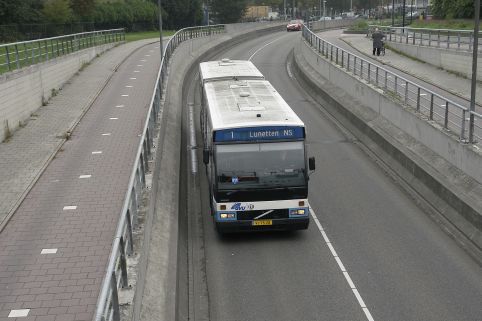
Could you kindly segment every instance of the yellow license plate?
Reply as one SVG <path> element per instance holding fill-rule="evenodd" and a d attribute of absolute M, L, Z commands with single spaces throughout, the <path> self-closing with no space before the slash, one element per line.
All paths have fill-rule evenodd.
<path fill-rule="evenodd" d="M 272 220 L 254 220 L 252 223 L 253 226 L 261 226 L 272 225 Z"/>

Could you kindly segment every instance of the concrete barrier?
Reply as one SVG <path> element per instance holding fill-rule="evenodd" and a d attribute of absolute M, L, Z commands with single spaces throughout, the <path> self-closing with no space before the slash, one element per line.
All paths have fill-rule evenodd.
<path fill-rule="evenodd" d="M 32 65 L 13 72 L 6 73 L 0 76 L 0 143 L 9 137 L 18 127 L 23 125 L 37 109 L 47 102 L 59 89 L 87 63 L 102 53 L 116 45 L 115 43 L 112 43 L 89 48 L 67 55 L 56 58 L 43 63 Z"/>
<path fill-rule="evenodd" d="M 423 119 L 411 108 L 403 106 L 400 102 L 355 76 L 321 57 L 305 41 L 301 40 L 294 50 L 294 69 L 298 79 L 303 83 L 308 91 L 317 99 L 326 102 L 322 105 L 332 114 L 386 164 L 393 170 L 410 191 L 416 191 L 417 199 L 436 220 L 442 223 L 450 233 L 473 257 L 482 262 L 482 172 L 479 167 L 482 162 L 482 153 L 470 146 L 460 144 L 454 135 L 445 131 L 436 124 Z"/>
<path fill-rule="evenodd" d="M 468 78 L 472 78 L 472 53 L 464 50 L 448 49 L 424 46 L 415 45 L 390 41 L 386 43 L 395 50 L 401 52 L 406 55 L 417 59 L 442 69 L 456 73 Z M 479 64 L 477 70 L 477 78 L 482 80 L 482 65 Z"/>

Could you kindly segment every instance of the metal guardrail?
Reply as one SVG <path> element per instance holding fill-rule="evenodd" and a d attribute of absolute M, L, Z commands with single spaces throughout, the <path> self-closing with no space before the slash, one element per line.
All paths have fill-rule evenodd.
<path fill-rule="evenodd" d="M 204 27 L 193 27 L 180 30 L 170 39 L 165 48 L 150 104 L 148 115 L 140 141 L 126 194 L 107 267 L 101 290 L 97 303 L 94 321 L 120 321 L 120 314 L 118 294 L 120 288 L 124 288 L 128 286 L 127 262 L 126 258 L 133 252 L 133 229 L 137 227 L 138 211 L 142 191 L 146 186 L 145 174 L 149 169 L 148 159 L 152 156 L 153 138 L 153 133 L 161 106 L 162 92 L 167 83 L 167 69 L 171 56 L 180 43 L 186 40 L 225 32 L 224 24 Z"/>
<path fill-rule="evenodd" d="M 467 131 L 469 118 L 471 114 L 475 117 L 474 130 L 474 139 L 480 142 L 482 135 L 482 114 L 480 109 L 477 105 L 475 112 L 471 112 L 468 106 L 464 106 L 417 84 L 359 56 L 345 50 L 329 42 L 322 39 L 304 25 L 302 33 L 305 40 L 319 55 L 372 85 L 383 90 L 387 94 L 396 98 L 406 105 L 413 107 L 416 111 L 425 116 L 428 120 L 433 121 L 442 125 L 444 129 L 459 133 L 460 142 L 467 143 Z"/>
<path fill-rule="evenodd" d="M 87 48 L 110 43 L 120 42 L 125 40 L 125 33 L 124 29 L 112 29 L 107 30 L 79 33 L 62 36 L 29 41 L 26 41 L 0 45 L 0 74 L 27 66 L 43 62 Z"/>
<path fill-rule="evenodd" d="M 427 46 L 439 48 L 454 49 L 461 50 L 472 51 L 474 40 L 473 31 L 467 30 L 439 29 L 416 28 L 384 26 L 370 25 L 368 31 L 368 36 L 377 28 L 384 33 L 388 41 L 410 44 Z M 478 50 L 482 50 L 481 45 Z"/>

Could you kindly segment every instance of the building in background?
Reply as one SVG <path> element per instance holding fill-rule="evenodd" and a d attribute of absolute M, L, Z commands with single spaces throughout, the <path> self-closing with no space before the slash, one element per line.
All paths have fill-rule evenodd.
<path fill-rule="evenodd" d="M 267 6 L 248 6 L 245 13 L 244 19 L 247 20 L 269 19 L 270 15 L 271 11 L 272 13 L 271 7 Z"/>

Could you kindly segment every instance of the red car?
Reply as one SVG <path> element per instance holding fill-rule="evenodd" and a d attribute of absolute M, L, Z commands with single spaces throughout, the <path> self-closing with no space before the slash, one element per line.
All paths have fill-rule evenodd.
<path fill-rule="evenodd" d="M 292 31 L 301 31 L 302 29 L 303 20 L 292 20 L 288 23 L 287 28 L 287 32 Z"/>

